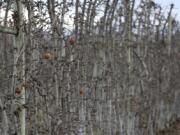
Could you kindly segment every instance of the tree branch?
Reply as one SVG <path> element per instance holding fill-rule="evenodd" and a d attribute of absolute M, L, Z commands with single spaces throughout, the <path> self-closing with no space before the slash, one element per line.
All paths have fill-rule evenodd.
<path fill-rule="evenodd" d="M 17 31 L 12 29 L 13 28 L 3 27 L 5 26 L 0 26 L 0 33 L 3 33 L 16 35 L 17 33 Z"/>

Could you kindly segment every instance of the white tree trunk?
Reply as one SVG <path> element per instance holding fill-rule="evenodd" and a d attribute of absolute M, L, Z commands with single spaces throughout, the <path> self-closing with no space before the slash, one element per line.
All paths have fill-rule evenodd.
<path fill-rule="evenodd" d="M 16 24 L 18 28 L 17 35 L 15 37 L 14 47 L 18 50 L 16 52 L 15 50 L 14 58 L 16 59 L 14 59 L 17 71 L 17 77 L 21 77 L 20 78 L 20 81 L 18 82 L 18 80 L 16 82 L 18 83 L 25 83 L 25 47 L 24 40 L 23 25 L 24 21 L 23 20 L 24 12 L 23 3 L 22 5 L 22 0 L 18 0 L 16 4 L 17 4 L 18 20 L 18 24 Z M 20 135 L 25 135 L 26 133 L 25 126 L 26 128 L 25 115 L 25 109 L 24 104 L 25 106 L 25 88 L 26 87 L 22 86 L 20 95 L 18 97 L 20 96 L 20 98 L 17 98 L 17 100 L 20 104 L 19 114 L 20 130 Z M 22 64 L 21 62 L 19 67 L 18 64 L 18 63 L 21 58 L 22 62 Z M 15 78 L 17 79 L 18 79 L 19 78 Z M 16 57 L 17 56 L 19 57 Z"/>

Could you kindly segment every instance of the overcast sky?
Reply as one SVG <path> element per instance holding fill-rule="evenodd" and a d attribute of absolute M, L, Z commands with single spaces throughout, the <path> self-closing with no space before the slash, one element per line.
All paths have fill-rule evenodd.
<path fill-rule="evenodd" d="M 180 0 L 154 0 L 155 2 L 159 4 L 163 7 L 163 11 L 166 13 L 168 13 L 170 6 L 170 4 L 174 3 L 173 4 L 175 5 L 173 11 L 173 16 L 176 16 L 176 20 L 177 18 L 180 22 Z M 0 12 L 0 17 L 3 17 L 4 15 L 4 14 L 1 10 Z M 137 0 L 137 2 L 139 1 L 141 0 Z"/>
<path fill-rule="evenodd" d="M 173 15 L 174 15 L 178 16 L 176 17 L 180 22 L 180 0 L 155 0 L 155 2 L 160 4 L 161 5 L 162 5 L 164 11 L 167 12 L 169 11 L 170 5 L 171 4 L 173 3 L 175 5 L 173 11 Z"/>

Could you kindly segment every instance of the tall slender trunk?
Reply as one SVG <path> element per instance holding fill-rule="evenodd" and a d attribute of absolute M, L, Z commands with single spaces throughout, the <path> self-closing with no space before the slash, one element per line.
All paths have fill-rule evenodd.
<path fill-rule="evenodd" d="M 59 26 L 58 22 L 58 18 L 55 13 L 55 1 L 53 0 L 48 0 L 48 9 L 51 21 L 51 26 L 53 34 L 52 33 L 53 44 L 56 49 L 58 46 L 58 33 L 59 29 L 58 24 Z M 59 87 L 58 76 L 56 71 L 56 67 L 54 65 L 54 69 L 53 73 L 54 72 L 55 88 L 56 99 L 55 103 L 56 101 L 56 106 L 60 105 L 59 104 Z M 57 55 L 55 51 L 54 54 L 55 55 Z"/>
<path fill-rule="evenodd" d="M 2 131 L 4 132 L 2 132 L 3 134 L 4 135 L 8 135 L 8 127 L 9 129 L 8 123 L 8 119 L 6 111 L 4 108 L 1 98 L 0 100 L 0 109 L 2 110 L 2 114 L 3 118 L 2 116 L 3 120 L 3 123 L 2 121 L 3 126 L 1 127 L 3 127 Z"/>
<path fill-rule="evenodd" d="M 117 6 L 119 0 L 114 0 L 112 4 L 111 3 L 111 7 L 108 15 L 108 19 L 106 20 L 110 21 L 108 23 L 108 27 L 107 25 L 106 32 L 108 30 L 110 32 L 110 36 L 112 33 L 112 26 L 113 28 L 112 24 L 113 26 L 113 21 L 115 18 L 114 19 L 115 13 L 116 10 L 115 10 Z"/>
<path fill-rule="evenodd" d="M 107 20 L 107 12 L 108 14 L 110 0 L 107 0 L 105 5 L 104 14 L 102 20 L 102 26 L 101 30 L 103 35 L 107 33 L 104 33 L 104 30 L 107 24 L 105 23 L 107 23 L 106 18 Z"/>
<path fill-rule="evenodd" d="M 82 12 L 80 24 L 80 37 L 81 39 L 83 34 L 84 28 L 84 19 L 85 11 L 87 2 L 88 1 L 84 0 L 82 10 Z"/>
<path fill-rule="evenodd" d="M 89 25 L 90 20 L 90 16 L 92 4 L 92 0 L 90 0 L 88 4 L 87 13 L 86 14 L 87 18 L 86 16 L 85 29 L 85 33 L 86 35 L 89 34 L 89 29 L 90 25 L 89 27 L 90 23 Z"/>
<path fill-rule="evenodd" d="M 7 26 L 7 21 L 9 10 L 11 3 L 11 1 L 9 0 L 7 0 L 7 5 L 5 13 L 4 22 L 4 26 Z"/>
<path fill-rule="evenodd" d="M 125 3 L 126 15 L 125 19 L 126 18 L 125 22 L 126 20 L 125 35 L 126 42 L 125 42 L 127 46 L 128 50 L 127 48 L 127 58 L 129 73 L 131 69 L 132 58 L 131 55 L 131 50 L 132 34 L 132 19 L 134 6 L 135 0 L 134 0 L 131 2 L 130 0 L 126 0 L 124 1 Z"/>
<path fill-rule="evenodd" d="M 126 134 L 129 135 L 133 134 L 134 122 L 132 119 L 134 114 L 133 113 L 131 109 L 132 107 L 130 97 L 130 95 L 133 95 L 132 90 L 130 85 L 132 82 L 131 83 L 132 78 L 131 80 L 132 74 L 131 76 L 132 66 L 133 66 L 132 63 L 132 22 L 133 12 L 134 4 L 135 0 L 131 1 L 132 0 L 127 0 L 123 1 L 125 2 L 125 13 L 126 11 L 125 16 L 126 14 L 125 19 L 126 23 L 125 30 L 125 44 L 127 47 L 127 60 L 128 66 L 127 83 L 125 83 L 127 91 L 126 94 L 127 98 L 128 98 L 126 110 L 129 113 L 126 116 L 126 125 L 127 131 L 126 129 Z"/>
<path fill-rule="evenodd" d="M 96 0 L 92 3 L 92 7 L 90 15 L 89 26 L 89 31 L 93 31 L 94 17 L 95 19 L 96 13 L 96 7 L 98 0 Z"/>
<path fill-rule="evenodd" d="M 4 40 L 5 44 L 3 47 L 4 47 L 4 52 L 3 50 L 4 54 L 3 56 L 4 62 L 3 60 L 5 67 L 8 63 L 8 57 L 7 46 L 7 42 L 8 38 L 7 40 L 8 36 L 7 35 L 3 35 Z M 7 6 L 5 12 L 4 23 L 4 27 L 6 27 L 7 26 L 8 14 L 11 2 L 10 4 L 10 0 L 7 1 Z"/>
<path fill-rule="evenodd" d="M 75 11 L 75 20 L 74 25 L 75 23 L 75 33 L 76 39 L 78 37 L 79 29 L 79 9 L 78 11 L 79 7 L 79 0 L 76 0 Z"/>
<path fill-rule="evenodd" d="M 20 79 L 16 78 L 14 79 L 18 79 L 15 81 L 20 84 L 21 83 L 25 83 L 25 48 L 24 39 L 23 24 L 24 8 L 22 2 L 22 0 L 18 0 L 16 1 L 17 7 L 17 14 L 16 19 L 18 20 L 16 26 L 17 24 L 16 28 L 18 28 L 17 31 L 18 32 L 16 36 L 15 37 L 14 47 L 16 50 L 14 56 L 15 65 L 16 65 L 14 70 L 17 71 L 21 71 L 15 73 L 15 77 L 20 77 Z M 17 100 L 20 104 L 19 113 L 20 131 L 20 135 L 25 135 L 26 133 L 26 128 L 25 130 L 26 125 L 25 116 L 26 118 L 25 111 L 25 106 L 24 108 L 25 102 L 25 88 L 26 87 L 22 86 L 20 95 L 17 97 Z M 20 64 L 19 68 L 17 64 L 20 59 L 22 60 L 22 63 L 20 63 L 21 65 Z M 20 99 L 19 97 L 20 96 Z"/>
<path fill-rule="evenodd" d="M 174 6 L 172 3 L 171 5 L 168 17 L 168 53 L 170 57 L 171 52 L 171 48 L 172 36 L 172 18 L 171 13 L 172 15 L 172 10 Z"/>

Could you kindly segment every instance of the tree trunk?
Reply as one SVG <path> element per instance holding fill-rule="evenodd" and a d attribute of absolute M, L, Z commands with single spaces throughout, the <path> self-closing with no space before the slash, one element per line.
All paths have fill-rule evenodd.
<path fill-rule="evenodd" d="M 8 135 L 8 128 L 9 130 L 8 123 L 8 119 L 6 111 L 4 107 L 1 99 L 0 100 L 0 109 L 2 110 L 2 114 L 3 118 L 2 116 L 3 120 L 3 123 L 2 121 L 3 127 L 2 131 L 3 135 Z"/>
<path fill-rule="evenodd" d="M 26 129 L 25 131 L 26 125 L 25 117 L 26 119 L 25 112 L 26 114 L 25 109 L 25 85 L 24 87 L 25 81 L 25 49 L 24 38 L 23 25 L 24 21 L 23 20 L 24 12 L 24 8 L 22 2 L 22 0 L 18 0 L 16 1 L 17 7 L 17 11 L 13 11 L 18 13 L 17 17 L 18 21 L 16 28 L 18 28 L 17 31 L 17 35 L 15 37 L 14 47 L 15 51 L 14 53 L 15 69 L 13 70 L 17 71 L 14 76 L 16 80 L 15 83 L 17 85 L 21 84 L 21 92 L 18 96 L 17 94 L 17 100 L 20 104 L 19 108 L 18 109 L 19 118 L 20 126 L 20 135 L 25 135 L 26 133 Z M 21 61 L 23 62 L 20 62 Z M 18 65 L 19 64 L 21 65 Z"/>

